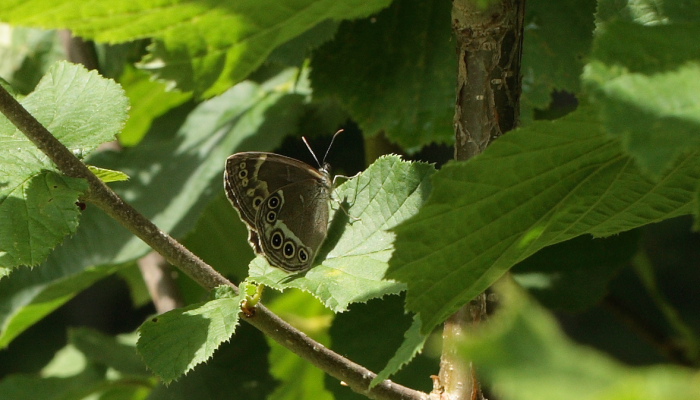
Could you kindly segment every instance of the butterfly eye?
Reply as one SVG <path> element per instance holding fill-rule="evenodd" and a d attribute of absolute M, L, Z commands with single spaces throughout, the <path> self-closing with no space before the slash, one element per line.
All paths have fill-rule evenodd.
<path fill-rule="evenodd" d="M 301 248 L 300 248 L 298 253 L 298 257 L 300 261 L 305 262 L 308 260 L 308 255 L 305 249 Z"/>
<path fill-rule="evenodd" d="M 239 167 L 241 170 L 245 170 L 247 167 L 247 166 L 245 162 L 241 162 L 239 165 Z"/>
<path fill-rule="evenodd" d="M 270 211 L 269 213 L 268 211 L 266 218 L 269 223 L 273 223 L 276 219 L 276 212 L 272 211 Z"/>
<path fill-rule="evenodd" d="M 246 179 L 248 174 L 246 169 L 241 169 L 238 173 L 239 180 L 240 179 Z"/>
<path fill-rule="evenodd" d="M 277 195 L 273 195 L 267 200 L 268 206 L 269 208 L 274 209 L 278 207 L 280 203 L 280 200 L 278 196 Z"/>
<path fill-rule="evenodd" d="M 283 235 L 278 231 L 276 231 L 272 234 L 271 239 L 271 244 L 272 248 L 277 249 L 281 248 L 283 241 Z"/>
<path fill-rule="evenodd" d="M 262 204 L 263 200 L 261 196 L 258 196 L 253 199 L 253 208 L 257 210 L 260 206 Z M 252 195 L 253 194 L 249 195 L 252 196 Z M 254 192 L 253 193 L 254 195 Z"/>
<path fill-rule="evenodd" d="M 292 241 L 286 241 L 284 245 L 283 253 L 285 258 L 289 259 L 293 257 L 295 253 L 295 247 Z"/>
<path fill-rule="evenodd" d="M 241 178 L 241 179 L 240 183 L 242 187 L 247 187 L 248 185 L 249 180 L 246 178 Z"/>

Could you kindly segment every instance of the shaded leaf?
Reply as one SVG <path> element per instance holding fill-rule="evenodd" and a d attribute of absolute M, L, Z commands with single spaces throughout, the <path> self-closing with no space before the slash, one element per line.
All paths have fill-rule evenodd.
<path fill-rule="evenodd" d="M 112 368 L 125 374 L 139 375 L 145 378 L 150 376 L 141 358 L 136 351 L 135 335 L 131 335 L 135 340 L 128 340 L 124 337 L 112 337 L 95 330 L 87 328 L 77 328 L 69 330 L 69 342 L 89 360 Z"/>
<path fill-rule="evenodd" d="M 296 400 L 300 399 L 333 400 L 333 397 L 324 384 L 325 372 L 316 367 L 273 340 L 266 338 L 270 348 L 269 360 L 270 364 L 270 373 L 279 383 L 276 389 L 267 399 L 272 400 Z M 318 342 L 326 346 L 330 346 L 331 341 L 328 329 L 333 319 L 333 314 L 316 299 L 309 294 L 298 290 L 288 290 L 271 300 L 267 305 L 269 309 Z"/>
<path fill-rule="evenodd" d="M 541 303 L 549 309 L 580 311 L 598 303 L 607 291 L 610 280 L 617 275 L 622 268 L 630 265 L 639 247 L 639 234 L 636 230 L 605 238 L 594 238 L 587 236 L 580 236 L 570 240 L 546 247 L 514 266 L 511 272 L 515 280 L 524 287 Z"/>
<path fill-rule="evenodd" d="M 523 103 L 526 108 L 546 108 L 550 101 L 550 94 L 555 90 L 577 93 L 580 91 L 580 76 L 583 70 L 585 60 L 589 53 L 593 36 L 596 1 L 590 0 L 567 0 L 554 2 L 543 0 L 535 0 L 527 2 L 522 62 L 523 88 Z M 524 111 L 524 119 L 530 119 L 529 115 Z"/>
<path fill-rule="evenodd" d="M 594 55 L 596 59 L 587 66 L 584 79 L 593 101 L 598 107 L 607 134 L 620 139 L 624 146 L 624 150 L 634 157 L 641 167 L 654 178 L 659 178 L 664 171 L 672 166 L 680 155 L 700 148 L 700 137 L 697 133 L 700 126 L 700 100 L 697 95 L 700 90 L 700 52 L 688 42 L 687 37 L 700 34 L 700 23 L 653 26 L 647 26 L 619 21 L 605 24 L 601 34 L 596 38 Z M 625 37 L 627 45 L 621 44 L 620 37 Z"/>
<path fill-rule="evenodd" d="M 345 107 L 367 135 L 374 135 L 383 131 L 389 139 L 411 150 L 433 142 L 447 143 L 453 140 L 452 116 L 454 112 L 456 57 L 451 35 L 449 2 L 422 2 L 397 0 L 387 9 L 369 19 L 342 23 L 334 40 L 322 46 L 313 56 L 311 77 L 315 96 L 332 96 Z"/>
<path fill-rule="evenodd" d="M 370 383 L 370 386 L 374 386 L 398 372 L 407 364 L 413 360 L 423 349 L 427 336 L 421 332 L 421 324 L 420 319 L 414 316 L 412 324 L 404 334 L 404 339 L 400 346 L 392 357 L 388 361 L 385 366 Z"/>
<path fill-rule="evenodd" d="M 149 396 L 148 400 L 210 400 L 233 399 L 260 400 L 268 399 L 271 393 L 275 390 L 277 383 L 269 374 L 270 364 L 267 357 L 269 349 L 266 345 L 264 335 L 249 324 L 242 324 L 236 329 L 236 333 L 230 342 L 224 343 L 217 349 L 212 358 L 207 362 L 198 366 L 186 375 L 167 385 L 161 384 L 156 387 Z"/>
<path fill-rule="evenodd" d="M 502 313 L 496 315 L 482 331 L 465 339 L 462 350 L 464 357 L 474 362 L 487 381 L 496 383 L 493 387 L 499 398 L 512 400 L 541 399 L 601 400 L 618 399 L 632 400 L 665 399 L 694 400 L 700 392 L 700 384 L 695 371 L 668 365 L 643 368 L 634 368 L 621 365 L 596 350 L 572 343 L 560 330 L 551 315 L 531 301 L 513 285 L 500 285 L 500 294 L 503 301 Z"/>

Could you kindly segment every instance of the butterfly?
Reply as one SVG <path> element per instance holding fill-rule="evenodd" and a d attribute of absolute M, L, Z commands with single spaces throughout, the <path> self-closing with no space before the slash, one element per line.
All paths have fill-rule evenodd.
<path fill-rule="evenodd" d="M 224 183 L 226 193 L 229 200 L 247 226 L 249 233 L 249 241 L 256 253 L 264 255 L 270 264 L 288 272 L 302 272 L 311 267 L 327 234 L 329 217 L 329 206 L 333 184 L 330 173 L 330 165 L 325 162 L 317 169 L 301 161 L 274 153 L 260 152 L 240 152 L 228 157 L 225 164 Z M 312 156 L 319 162 L 312 150 Z M 335 139 L 340 130 L 332 137 Z M 304 138 L 307 147 L 311 149 Z"/>

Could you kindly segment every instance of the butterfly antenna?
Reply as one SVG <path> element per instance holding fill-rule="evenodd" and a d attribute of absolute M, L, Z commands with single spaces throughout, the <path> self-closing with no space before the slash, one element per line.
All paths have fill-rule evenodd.
<path fill-rule="evenodd" d="M 317 158 L 317 157 L 305 137 L 302 137 L 302 139 L 308 149 L 317 163 L 319 167 L 322 167 Z"/>
<path fill-rule="evenodd" d="M 323 160 L 324 163 L 336 137 L 342 132 L 345 130 L 343 129 L 339 129 L 333 136 L 325 154 Z"/>

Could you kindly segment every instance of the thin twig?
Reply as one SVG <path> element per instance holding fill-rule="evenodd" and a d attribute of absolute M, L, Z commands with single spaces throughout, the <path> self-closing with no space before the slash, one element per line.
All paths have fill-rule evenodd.
<path fill-rule="evenodd" d="M 122 199 L 96 176 L 25 109 L 0 85 L 0 111 L 42 151 L 55 163 L 59 170 L 67 176 L 86 179 L 89 185 L 89 190 L 85 197 L 86 201 L 92 202 L 159 253 L 170 263 L 178 268 L 207 290 L 226 284 L 238 291 L 237 287 L 137 211 Z M 353 390 L 372 399 L 391 400 L 427 400 L 427 394 L 399 385 L 387 380 L 368 391 L 369 384 L 376 375 L 367 369 L 337 354 L 293 327 L 261 305 L 257 305 L 255 316 L 243 319 L 286 348 L 343 382 Z"/>

